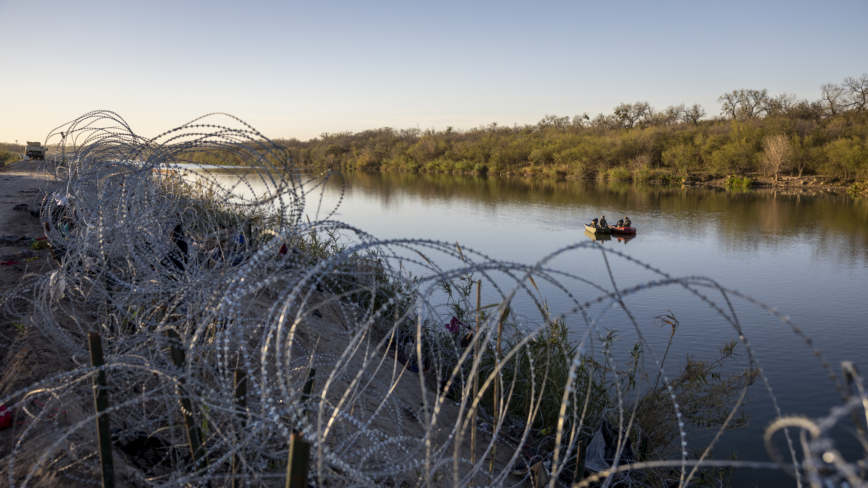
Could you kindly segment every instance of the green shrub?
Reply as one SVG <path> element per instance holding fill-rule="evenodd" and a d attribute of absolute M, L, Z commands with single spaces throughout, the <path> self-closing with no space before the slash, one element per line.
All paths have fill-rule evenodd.
<path fill-rule="evenodd" d="M 860 179 L 868 179 L 868 148 L 860 139 L 855 138 L 841 139 L 830 143 L 825 146 L 830 165 L 833 165 L 833 170 L 838 173 L 843 173 L 848 177 L 854 176 Z"/>
<path fill-rule="evenodd" d="M 437 158 L 423 165 L 422 167 L 424 171 L 430 172 L 434 173 L 447 171 L 451 171 L 454 164 L 452 161 L 441 158 Z"/>
<path fill-rule="evenodd" d="M 462 160 L 457 162 L 453 166 L 455 171 L 466 173 L 470 172 L 474 170 L 474 164 L 470 161 L 466 160 Z"/>
<path fill-rule="evenodd" d="M 508 171 L 508 167 L 506 165 L 496 162 L 490 162 L 486 164 L 484 162 L 482 166 L 487 166 L 490 173 L 498 174 L 503 173 Z"/>
<path fill-rule="evenodd" d="M 561 165 L 559 166 L 549 166 L 544 168 L 543 173 L 546 177 L 558 179 L 564 179 L 567 175 L 569 171 L 569 167 L 565 165 Z"/>
<path fill-rule="evenodd" d="M 553 160 L 553 154 L 550 148 L 540 148 L 532 151 L 528 158 L 529 161 L 540 165 L 551 163 Z"/>
<path fill-rule="evenodd" d="M 728 176 L 724 182 L 724 187 L 732 189 L 750 189 L 753 185 L 753 180 L 747 177 Z"/>
<path fill-rule="evenodd" d="M 634 170 L 632 176 L 633 181 L 638 182 L 645 182 L 651 179 L 652 173 L 647 167 L 641 167 L 641 168 Z"/>
<path fill-rule="evenodd" d="M 0 151 L 0 166 L 4 166 L 10 164 L 19 160 L 20 159 L 18 154 L 8 151 Z"/>
<path fill-rule="evenodd" d="M 770 134 L 784 134 L 789 142 L 793 174 L 822 173 L 860 180 L 868 179 L 868 119 L 867 113 L 850 110 L 834 116 L 817 119 L 803 111 L 735 121 L 718 119 L 667 125 L 650 120 L 628 129 L 601 122 L 589 127 L 586 123 L 550 123 L 509 127 L 493 124 L 464 131 L 400 130 L 385 128 L 352 133 L 327 134 L 309 141 L 287 140 L 280 141 L 293 155 L 295 163 L 303 165 L 352 168 L 389 171 L 412 171 L 480 173 L 477 168 L 486 165 L 489 174 L 515 173 L 547 177 L 564 175 L 618 180 L 626 174 L 620 168 L 663 167 L 679 176 L 699 171 L 709 174 L 742 176 L 757 170 L 763 150 L 762 141 Z M 203 162 L 223 162 L 214 156 L 220 149 L 210 148 L 196 151 L 188 159 Z M 644 181 L 644 171 L 635 171 L 629 180 Z M 12 151 L 11 147 L 0 144 L 0 151 Z M 530 162 L 532 169 L 525 169 Z"/>
<path fill-rule="evenodd" d="M 695 168 L 699 165 L 699 158 L 695 146 L 686 144 L 681 144 L 666 150 L 662 152 L 662 157 L 664 165 L 675 168 L 680 174 L 686 174 L 691 170 Z"/>
<path fill-rule="evenodd" d="M 376 160 L 369 154 L 364 154 L 356 158 L 354 166 L 357 169 L 365 171 L 375 171 L 379 169 L 381 162 Z"/>
<path fill-rule="evenodd" d="M 567 165 L 568 169 L 568 176 L 576 178 L 584 178 L 588 176 L 585 166 L 580 162 L 576 161 L 571 163 Z"/>
<path fill-rule="evenodd" d="M 868 193 L 868 183 L 863 182 L 861 183 L 855 183 L 850 187 L 848 188 L 847 193 L 849 195 L 854 196 L 858 195 L 862 193 Z"/>
<path fill-rule="evenodd" d="M 714 169 L 728 173 L 734 173 L 740 175 L 757 168 L 759 157 L 761 150 L 762 133 L 760 129 L 749 124 L 733 121 L 729 135 L 729 141 L 711 154 L 711 162 Z"/>
<path fill-rule="evenodd" d="M 631 180 L 633 176 L 629 169 L 622 167 L 617 167 L 609 170 L 608 173 L 608 179 L 611 181 L 627 181 Z"/>
<path fill-rule="evenodd" d="M 665 184 L 681 184 L 683 180 L 680 176 L 669 173 L 664 173 L 658 178 Z"/>

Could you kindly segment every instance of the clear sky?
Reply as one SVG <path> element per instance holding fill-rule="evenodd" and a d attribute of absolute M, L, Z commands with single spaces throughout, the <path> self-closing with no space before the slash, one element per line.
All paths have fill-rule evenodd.
<path fill-rule="evenodd" d="M 717 96 L 737 88 L 767 88 L 773 94 L 785 91 L 816 100 L 821 84 L 868 72 L 868 0 L 834 1 L 726 1 L 487 2 L 349 1 L 345 2 L 239 1 L 46 1 L 0 0 L 0 141 L 42 140 L 51 129 L 93 109 L 116 110 L 141 135 L 152 136 L 208 112 L 229 112 L 244 119 L 269 137 L 313 138 L 323 132 L 354 131 L 380 127 L 465 128 L 491 123 L 535 123 L 546 114 L 610 113 L 619 102 L 647 101 L 659 108 L 678 103 L 701 103 L 711 115 L 718 112 Z"/>

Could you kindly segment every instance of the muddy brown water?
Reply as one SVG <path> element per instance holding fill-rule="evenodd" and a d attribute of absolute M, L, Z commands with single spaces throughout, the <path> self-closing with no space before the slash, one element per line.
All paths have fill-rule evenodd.
<path fill-rule="evenodd" d="M 835 371 L 840 371 L 840 360 L 851 360 L 868 372 L 868 200 L 833 194 L 795 195 L 771 191 L 733 192 L 717 189 L 471 176 L 350 172 L 327 181 L 319 214 L 324 215 L 343 199 L 334 218 L 380 238 L 424 238 L 459 243 L 498 259 L 532 264 L 557 249 L 584 242 L 620 251 L 675 277 L 705 276 L 775 308 L 804 330 Z M 783 414 L 822 416 L 842 400 L 819 360 L 790 327 L 749 301 L 732 298 L 735 314 L 755 351 Z M 654 354 L 661 358 L 669 337 L 669 329 L 656 326 L 653 317 L 671 310 L 681 322 L 667 360 L 672 375 L 687 354 L 713 359 L 724 341 L 738 339 L 737 331 L 705 303 L 679 286 L 649 287 L 624 300 Z M 751 400 L 745 409 L 751 416 L 749 427 L 725 433 L 714 450 L 715 458 L 724 458 L 735 452 L 740 460 L 769 461 L 761 438 L 776 414 L 769 394 L 759 381 L 751 389 Z M 599 250 L 591 248 L 570 252 L 551 261 L 552 267 L 593 280 L 609 290 L 612 285 Z M 592 240 L 581 224 L 603 214 L 611 224 L 627 214 L 639 231 L 634 239 Z M 626 360 L 637 334 L 624 311 L 592 309 L 600 327 L 620 331 L 615 353 Z M 611 259 L 612 274 L 619 289 L 660 279 L 646 269 L 621 259 Z M 735 484 L 796 485 L 780 472 L 740 470 Z M 537 280 L 552 312 L 559 313 L 573 307 L 567 296 Z M 861 457 L 861 450 L 843 425 L 836 430 L 838 446 L 851 460 Z M 579 298 L 599 295 L 577 281 L 562 281 Z M 531 320 L 540 316 L 528 299 L 514 307 Z M 587 325 L 574 315 L 568 321 L 575 338 L 584 334 Z M 725 307 L 723 296 L 706 289 L 710 301 Z M 732 368 L 747 367 L 743 346 Z M 318 203 L 309 200 L 306 212 L 314 219 Z M 704 445 L 705 439 L 691 439 L 691 449 Z"/>

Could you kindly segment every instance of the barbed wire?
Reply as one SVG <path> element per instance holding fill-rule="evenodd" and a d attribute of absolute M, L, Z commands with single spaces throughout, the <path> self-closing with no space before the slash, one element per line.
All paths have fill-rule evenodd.
<path fill-rule="evenodd" d="M 92 383 L 96 374 L 105 373 L 116 466 L 125 486 L 284 486 L 294 434 L 310 444 L 310 481 L 318 486 L 687 486 L 706 474 L 722 485 L 726 468 L 776 469 L 792 475 L 795 486 L 865 486 L 866 458 L 850 461 L 835 449 L 831 429 L 850 416 L 858 427 L 853 434 L 868 451 L 863 422 L 868 399 L 856 367 L 848 362 L 840 378 L 802 330 L 773 308 L 703 276 L 674 277 L 626 255 L 591 242 L 568 246 L 532 264 L 501 261 L 459 244 L 419 239 L 382 240 L 332 218 L 336 208 L 323 208 L 326 183 L 341 177 L 332 171 L 313 175 L 293 165 L 291 154 L 236 117 L 213 113 L 150 139 L 136 135 L 120 115 L 96 110 L 53 130 L 46 139 L 61 146 L 50 166 L 57 183 L 43 192 L 40 215 L 56 264 L 49 272 L 29 277 L 25 287 L 3 298 L 5 315 L 24 327 L 23 338 L 3 336 L 9 343 L 42 345 L 58 362 L 0 398 L 11 423 L 1 468 L 9 486 L 40 486 L 58 478 L 77 486 L 101 484 Z M 750 363 L 744 373 L 714 376 L 714 387 L 701 387 L 690 374 L 711 372 L 712 363 L 692 363 L 677 369 L 656 355 L 626 299 L 668 286 L 687 291 L 735 331 Z M 772 314 L 816 355 L 842 396 L 842 403 L 822 419 L 785 416 L 734 309 L 735 299 Z M 757 377 L 773 404 L 775 420 L 765 434 L 772 461 L 710 459 L 711 450 L 724 432 L 736 427 L 749 390 Z M 600 325 L 604 317 L 621 309 L 639 341 L 632 358 L 613 353 L 611 334 Z M 603 283 L 557 268 L 556 258 L 599 252 L 607 272 Z M 716 411 L 712 441 L 690 452 L 691 413 L 702 407 Z M 618 260 L 653 273 L 654 279 L 624 287 L 618 284 L 610 260 Z M 99 332 L 105 351 L 105 365 L 90 365 L 87 335 Z M 539 314 L 519 317 L 513 306 L 521 300 Z M 590 470 L 580 451 L 605 464 L 607 469 Z M 201 455 L 191 446 L 190 428 L 202 437 Z M 18 366 L 14 345 L 7 356 L 8 369 Z M 778 453 L 777 432 L 785 437 L 786 453 Z M 562 310 L 549 310 L 553 298 L 569 305 Z M 643 375 L 663 383 L 636 386 Z M 316 203 L 313 220 L 306 218 L 309 199 Z M 238 395 L 239 378 L 246 382 L 246 395 Z M 223 116 L 235 127 L 209 122 Z M 473 297 L 484 287 L 487 304 Z M 172 355 L 179 349 L 185 358 L 180 365 Z M 584 331 L 574 341 L 567 330 Z"/>

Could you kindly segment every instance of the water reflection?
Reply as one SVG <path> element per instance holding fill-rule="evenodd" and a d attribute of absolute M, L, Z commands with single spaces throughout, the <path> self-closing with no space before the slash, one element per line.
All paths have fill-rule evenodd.
<path fill-rule="evenodd" d="M 616 240 L 621 243 L 626 244 L 631 240 L 635 238 L 637 236 L 634 234 L 632 235 L 620 235 L 616 236 Z"/>
<path fill-rule="evenodd" d="M 346 183 L 346 192 L 338 218 L 382 238 L 409 237 L 455 241 L 501 259 L 532 263 L 561 247 L 592 239 L 675 276 L 706 276 L 784 311 L 812 338 L 831 364 L 863 358 L 868 332 L 864 319 L 868 313 L 868 200 L 828 194 L 787 194 L 769 191 L 733 192 L 717 189 L 512 178 L 396 173 L 349 173 L 328 183 L 333 195 Z M 825 415 L 838 399 L 818 361 L 796 336 L 756 308 L 744 303 L 734 305 L 735 316 L 753 346 L 785 411 L 814 416 Z M 630 296 L 629 307 L 644 328 L 642 332 L 659 354 L 666 346 L 667 335 L 650 325 L 652 317 L 671 309 L 684 324 L 670 352 L 675 357 L 713 357 L 722 342 L 739 338 L 731 326 L 710 316 L 707 307 L 673 287 Z M 762 438 L 764 427 L 774 419 L 774 411 L 766 394 L 759 389 L 749 408 L 754 417 L 748 429 L 724 437 L 715 450 L 726 454 L 736 451 L 745 459 L 766 459 Z M 600 282 L 608 279 L 602 257 L 588 251 L 552 263 L 557 269 Z M 639 236 L 587 234 L 583 223 L 603 214 L 611 216 L 630 215 Z M 642 268 L 612 263 L 611 285 L 631 286 L 651 279 Z M 632 325 L 617 313 L 603 318 L 602 327 L 619 330 L 625 347 L 632 345 Z M 557 299 L 558 293 L 541 284 L 540 293 L 554 312 L 566 310 L 571 304 Z M 770 486 L 782 480 L 755 473 L 738 484 Z M 570 291 L 580 298 L 583 292 L 578 286 Z M 847 449 L 860 449 L 850 441 Z"/>
<path fill-rule="evenodd" d="M 717 242 L 728 249 L 757 249 L 761 246 L 794 241 L 812 241 L 817 255 L 833 255 L 839 265 L 853 266 L 864 262 L 868 256 L 868 200 L 829 194 L 814 195 L 790 194 L 769 191 L 735 192 L 709 188 L 691 188 L 623 183 L 604 184 L 592 181 L 568 181 L 538 180 L 513 177 L 481 177 L 439 174 L 399 173 L 351 173 L 344 175 L 349 195 L 362 195 L 380 202 L 382 208 L 396 210 L 409 200 L 467 205 L 493 212 L 503 211 L 503 205 L 543 207 L 547 213 L 567 213 L 578 221 L 590 219 L 601 214 L 616 215 L 628 214 L 643 233 L 664 231 L 671 234 L 714 234 Z M 333 187 L 342 184 L 338 178 L 328 183 Z"/>
<path fill-rule="evenodd" d="M 594 241 L 612 241 L 612 234 L 595 233 L 590 231 L 586 229 L 584 233 L 587 237 Z"/>

